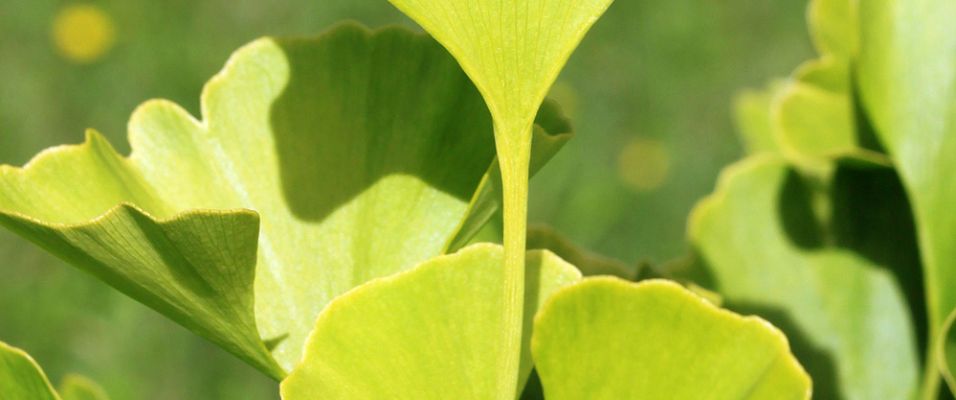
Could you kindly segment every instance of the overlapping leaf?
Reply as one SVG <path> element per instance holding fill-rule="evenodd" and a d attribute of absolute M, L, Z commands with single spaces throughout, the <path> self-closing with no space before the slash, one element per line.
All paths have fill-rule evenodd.
<path fill-rule="evenodd" d="M 0 169 L 0 223 L 219 344 L 277 379 L 299 360 L 303 344 L 316 316 L 333 298 L 362 283 L 409 268 L 442 252 L 462 226 L 481 226 L 482 217 L 465 220 L 471 208 L 486 208 L 493 199 L 469 205 L 494 158 L 491 120 L 479 94 L 454 60 L 431 39 L 396 28 L 373 32 L 348 24 L 314 39 L 262 39 L 242 48 L 203 91 L 201 122 L 172 103 L 152 101 L 137 109 L 130 122 L 131 157 L 122 158 L 94 132 L 82 146 L 58 148 L 42 154 L 22 170 L 8 167 Z M 543 161 L 568 137 L 549 138 L 543 129 L 562 125 L 548 122 L 538 133 L 548 145 Z"/>
<path fill-rule="evenodd" d="M 857 2 L 846 0 L 815 0 L 810 3 L 808 15 L 810 32 L 820 56 L 801 65 L 789 79 L 776 82 L 758 96 L 753 92 L 742 93 L 737 103 L 737 113 L 744 139 L 753 154 L 756 150 L 776 150 L 805 167 L 817 170 L 824 168 L 835 158 L 846 158 L 872 165 L 889 165 L 859 110 L 852 70 L 859 49 L 857 29 Z"/>
<path fill-rule="evenodd" d="M 499 333 L 510 322 L 502 317 L 507 300 L 502 294 L 503 251 L 499 245 L 477 244 L 452 255 L 435 258 L 410 271 L 368 283 L 336 299 L 320 317 L 308 343 L 304 360 L 282 384 L 283 398 L 287 400 L 308 399 L 468 399 L 481 400 L 511 396 L 519 388 L 511 388 L 502 392 L 497 381 L 500 368 L 511 355 L 498 341 Z M 524 306 L 525 324 L 519 376 L 515 379 L 521 387 L 531 371 L 529 343 L 531 319 L 540 305 L 556 290 L 579 279 L 580 275 L 575 268 L 549 252 L 532 251 L 527 254 L 527 275 Z"/>
<path fill-rule="evenodd" d="M 598 399 L 810 399 L 811 389 L 810 379 L 789 351 L 786 339 L 780 331 L 758 318 L 744 318 L 718 308 L 674 283 L 658 280 L 630 283 L 614 278 L 592 278 L 559 290 L 540 312 L 535 322 L 532 350 L 546 398 L 555 400 Z"/>
<path fill-rule="evenodd" d="M 848 239 L 817 230 L 811 193 L 801 186 L 799 175 L 780 158 L 772 155 L 748 159 L 732 167 L 722 175 L 717 191 L 694 210 L 690 227 L 691 239 L 711 272 L 713 283 L 730 308 L 760 314 L 787 332 L 797 356 L 814 379 L 816 393 L 822 398 L 868 399 L 877 398 L 909 398 L 917 392 L 919 372 L 917 340 L 907 301 L 891 271 L 870 259 L 903 264 L 902 275 L 918 277 L 918 263 L 904 258 L 901 263 L 893 259 L 906 254 L 905 239 L 886 235 L 890 240 L 883 244 L 865 242 L 868 235 L 886 233 L 877 222 L 885 218 L 888 210 L 864 211 L 864 226 L 845 232 Z M 865 246 L 881 246 L 882 255 L 863 255 Z M 881 187 L 882 201 L 890 202 L 885 187 Z M 845 240 L 853 242 L 838 247 Z M 891 220 L 888 225 L 900 225 Z M 873 367 L 882 365 L 894 368 Z"/>
<path fill-rule="evenodd" d="M 506 380 L 516 375 L 519 361 L 516 357 L 520 343 L 514 341 L 521 329 L 524 268 L 524 255 L 526 243 L 528 182 L 534 118 L 546 94 L 573 51 L 590 28 L 614 0 L 532 0 L 517 2 L 493 0 L 389 0 L 399 9 L 418 23 L 449 50 L 481 92 L 492 116 L 502 187 L 504 261 L 507 266 L 503 272 L 503 293 L 511 302 L 503 311 L 511 322 L 501 333 L 501 346 L 512 350 L 513 358 L 500 369 L 499 395 L 509 400 L 518 394 L 500 394 L 516 385 Z"/>
<path fill-rule="evenodd" d="M 956 214 L 952 211 L 956 200 L 956 126 L 956 23 L 956 3 L 946 0 L 874 0 L 860 3 L 861 49 L 858 71 L 863 102 L 876 127 L 876 133 L 888 151 L 899 171 L 911 199 L 919 230 L 920 247 L 924 266 L 931 333 L 941 347 L 946 336 L 942 329 L 947 316 L 956 306 L 956 242 Z M 928 396 L 935 392 L 938 379 L 931 367 L 925 387 Z"/>

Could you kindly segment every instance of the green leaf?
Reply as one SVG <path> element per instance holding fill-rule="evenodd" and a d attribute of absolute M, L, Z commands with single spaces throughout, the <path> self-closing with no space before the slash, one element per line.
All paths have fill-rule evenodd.
<path fill-rule="evenodd" d="M 94 382 L 82 376 L 72 374 L 66 376 L 60 386 L 59 391 L 63 400 L 108 400 L 109 398 L 101 387 Z"/>
<path fill-rule="evenodd" d="M 800 184 L 799 176 L 778 156 L 754 157 L 730 167 L 722 176 L 716 192 L 694 209 L 690 225 L 690 236 L 728 308 L 761 315 L 780 327 L 790 338 L 794 351 L 814 379 L 816 393 L 822 398 L 868 399 L 879 398 L 909 398 L 916 393 L 919 372 L 916 339 L 906 300 L 892 274 L 860 253 L 829 244 L 840 240 L 822 235 L 815 221 L 812 194 Z M 901 253 L 900 249 L 891 244 L 883 246 L 892 253 Z M 904 274 L 914 275 L 914 262 L 910 262 Z M 879 213 L 864 213 L 866 218 L 875 219 Z M 881 365 L 894 368 L 874 368 Z"/>
<path fill-rule="evenodd" d="M 658 280 L 630 283 L 614 278 L 591 278 L 560 290 L 545 304 L 535 322 L 532 350 L 547 400 L 600 399 L 810 399 L 811 389 L 810 379 L 789 351 L 786 337 L 767 322 L 755 317 L 745 318 L 720 309 L 673 282 Z"/>
<path fill-rule="evenodd" d="M 432 259 L 412 270 L 365 284 L 333 301 L 320 316 L 308 343 L 304 360 L 281 385 L 282 399 L 470 399 L 483 400 L 516 393 L 517 387 L 502 391 L 497 381 L 501 367 L 511 355 L 499 345 L 499 333 L 510 321 L 502 316 L 508 300 L 502 296 L 503 250 L 499 245 L 477 244 L 466 248 L 457 253 Z M 520 376 L 509 380 L 523 385 L 531 371 L 529 347 L 531 319 L 541 303 L 560 287 L 577 281 L 581 276 L 575 268 L 549 252 L 533 251 L 527 253 L 527 274 L 524 307 L 526 335 L 519 340 L 522 344 Z"/>
<path fill-rule="evenodd" d="M 389 0 L 392 4 L 418 23 L 452 54 L 480 91 L 492 116 L 498 161 L 501 167 L 503 218 L 503 237 L 506 267 L 501 276 L 505 283 L 502 290 L 511 303 L 503 311 L 510 322 L 501 333 L 501 346 L 512 350 L 513 358 L 500 369 L 500 400 L 513 400 L 518 393 L 505 394 L 506 390 L 515 386 L 507 380 L 516 375 L 519 362 L 517 358 L 522 317 L 521 306 L 527 221 L 528 182 L 530 164 L 533 120 L 546 94 L 573 51 L 590 28 L 608 8 L 613 0 L 531 0 L 518 2 L 495 0 Z"/>
<path fill-rule="evenodd" d="M 60 400 L 47 378 L 39 366 L 28 354 L 21 350 L 0 342 L 0 392 L 4 399 L 31 400 Z"/>
<path fill-rule="evenodd" d="M 138 108 L 130 120 L 131 157 L 123 159 L 97 133 L 89 133 L 86 144 L 49 150 L 22 169 L 0 166 L 0 223 L 216 343 L 278 380 L 300 359 L 302 347 L 320 311 L 335 297 L 371 279 L 402 271 L 439 254 L 454 237 L 468 239 L 467 227 L 480 227 L 488 218 L 469 207 L 471 199 L 491 189 L 484 183 L 494 158 L 492 122 L 478 91 L 449 54 L 429 37 L 394 27 L 374 32 L 349 23 L 314 39 L 261 39 L 237 51 L 225 67 L 203 90 L 201 122 L 168 101 L 151 101 Z M 538 129 L 543 163 L 569 136 L 548 137 L 548 129 L 570 129 L 553 107 L 545 112 Z M 494 209 L 497 199 L 482 200 L 480 210 Z"/>
<path fill-rule="evenodd" d="M 738 100 L 737 110 L 739 123 L 745 142 L 761 149 L 777 149 L 790 159 L 806 169 L 819 170 L 828 168 L 836 158 L 852 159 L 856 162 L 881 166 L 891 165 L 879 147 L 858 107 L 852 71 L 858 49 L 856 3 L 849 0 L 815 0 L 810 3 L 808 12 L 809 28 L 821 57 L 802 63 L 787 80 L 773 83 L 766 91 L 759 94 L 750 94 Z M 764 125 L 769 117 L 769 126 Z"/>
<path fill-rule="evenodd" d="M 809 5 L 807 16 L 811 37 L 818 52 L 824 55 L 831 55 L 844 59 L 850 59 L 856 56 L 859 50 L 858 17 L 858 0 L 812 0 Z"/>
<path fill-rule="evenodd" d="M 948 0 L 873 0 L 860 3 L 861 48 L 858 72 L 863 101 L 876 129 L 876 133 L 886 148 L 898 169 L 912 201 L 919 232 L 920 248 L 924 266 L 931 335 L 936 343 L 943 345 L 943 323 L 956 305 L 956 247 L 952 239 L 956 236 L 956 214 L 951 211 L 956 201 L 956 126 L 956 23 L 956 2 Z M 924 387 L 926 398 L 933 397 L 938 387 L 938 375 L 929 367 Z"/>
<path fill-rule="evenodd" d="M 735 96 L 734 105 L 734 115 L 736 128 L 748 154 L 756 154 L 766 152 L 776 153 L 780 151 L 772 122 L 771 112 L 774 99 L 782 89 L 786 83 L 782 81 L 773 81 L 766 88 L 758 90 L 745 90 Z"/>

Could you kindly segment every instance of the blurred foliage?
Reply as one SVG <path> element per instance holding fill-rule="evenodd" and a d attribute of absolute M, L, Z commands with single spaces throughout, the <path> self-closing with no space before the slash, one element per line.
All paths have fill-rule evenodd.
<path fill-rule="evenodd" d="M 638 1 L 618 1 L 584 41 L 551 93 L 572 119 L 578 135 L 531 184 L 531 221 L 548 223 L 581 245 L 629 262 L 645 259 L 663 262 L 685 252 L 685 219 L 694 202 L 711 191 L 719 168 L 737 158 L 740 151 L 731 126 L 730 100 L 739 87 L 753 87 L 808 57 L 811 50 L 804 23 L 805 1 L 711 0 Z M 372 26 L 394 23 L 415 26 L 385 1 L 313 0 L 103 1 L 4 0 L 0 6 L 0 87 L 0 163 L 20 165 L 43 148 L 63 143 L 79 143 L 87 126 L 101 130 L 120 151 L 127 151 L 125 124 L 133 109 L 148 98 L 166 98 L 181 104 L 196 116 L 201 85 L 221 67 L 230 53 L 243 44 L 263 35 L 312 35 L 343 19 L 355 19 Z M 7 232 L 0 232 L 0 268 L 4 272 L 0 295 L 0 338 L 31 353 L 55 382 L 70 370 L 99 381 L 114 399 L 276 398 L 276 384 L 217 348 Z M 81 6 L 98 10 L 70 23 L 64 9 Z"/>

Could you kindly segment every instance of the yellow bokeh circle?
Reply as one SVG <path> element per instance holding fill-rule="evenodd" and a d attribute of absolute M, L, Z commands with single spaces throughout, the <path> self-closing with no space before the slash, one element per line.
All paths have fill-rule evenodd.
<path fill-rule="evenodd" d="M 64 7 L 58 13 L 54 19 L 51 33 L 56 49 L 63 57 L 78 63 L 90 63 L 99 59 L 109 51 L 115 42 L 116 37 L 114 24 L 110 16 L 97 6 L 86 4 L 78 4 Z"/>
<path fill-rule="evenodd" d="M 670 172 L 671 162 L 670 155 L 664 143 L 660 140 L 644 137 L 635 137 L 626 144 L 618 155 L 617 166 L 619 178 L 631 189 L 641 192 L 653 191 L 660 187 L 667 179 Z"/>

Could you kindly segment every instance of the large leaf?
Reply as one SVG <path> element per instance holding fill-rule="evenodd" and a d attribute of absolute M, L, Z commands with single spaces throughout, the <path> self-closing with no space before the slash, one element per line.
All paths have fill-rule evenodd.
<path fill-rule="evenodd" d="M 308 343 L 304 360 L 281 385 L 283 399 L 467 399 L 482 400 L 514 395 L 517 387 L 502 391 L 497 381 L 500 367 L 511 357 L 498 341 L 499 333 L 510 322 L 502 316 L 508 300 L 502 296 L 503 252 L 501 246 L 479 243 L 454 254 L 433 259 L 410 271 L 368 283 L 336 299 L 320 316 Z M 527 254 L 527 274 L 524 307 L 526 335 L 519 339 L 522 344 L 519 386 L 526 380 L 531 369 L 529 344 L 531 319 L 540 305 L 559 287 L 575 282 L 581 276 L 574 268 L 550 252 L 532 251 Z"/>
<path fill-rule="evenodd" d="M 879 398 L 908 398 L 915 394 L 918 384 L 919 360 L 912 319 L 907 308 L 907 302 L 891 272 L 869 259 L 889 262 L 904 250 L 897 245 L 906 241 L 886 234 L 889 230 L 875 224 L 860 230 L 850 229 L 844 234 L 865 238 L 874 229 L 893 240 L 883 246 L 888 254 L 863 256 L 866 243 L 849 243 L 844 247 L 834 245 L 847 240 L 818 232 L 812 207 L 814 201 L 796 173 L 780 157 L 766 156 L 749 159 L 731 167 L 722 175 L 717 191 L 695 209 L 690 222 L 690 236 L 704 263 L 708 266 L 717 290 L 723 295 L 729 308 L 761 315 L 780 327 L 790 338 L 794 351 L 814 380 L 817 394 L 822 398 L 868 399 Z M 864 214 L 868 223 L 883 219 L 888 210 Z M 910 261 L 902 273 L 914 277 L 915 262 Z"/>
<path fill-rule="evenodd" d="M 364 282 L 404 270 L 441 253 L 463 225 L 480 226 L 488 217 L 471 217 L 465 225 L 470 202 L 494 159 L 492 123 L 478 92 L 449 54 L 428 37 L 397 28 L 373 32 L 354 25 L 343 25 L 315 39 L 261 39 L 241 49 L 203 90 L 201 122 L 170 102 L 151 101 L 138 108 L 130 120 L 131 157 L 122 159 L 98 134 L 90 133 L 86 145 L 49 150 L 22 169 L 0 167 L 0 222 L 15 231 L 231 351 L 277 379 L 300 359 L 303 344 L 319 312 L 335 297 Z M 544 132 L 562 118 L 553 109 L 538 132 L 552 153 L 568 137 L 550 138 Z"/>
<path fill-rule="evenodd" d="M 863 100 L 878 135 L 897 167 L 912 201 L 917 223 L 926 280 L 927 299 L 932 337 L 941 341 L 943 322 L 956 305 L 956 245 L 956 213 L 952 210 L 956 201 L 956 126 L 956 22 L 956 2 L 949 0 L 873 0 L 860 3 L 861 49 L 858 72 Z M 937 390 L 938 376 L 930 368 L 925 387 L 928 397 Z"/>
<path fill-rule="evenodd" d="M 63 380 L 59 395 L 53 388 L 45 374 L 36 362 L 24 351 L 0 341 L 0 398 L 14 400 L 108 400 L 108 397 L 98 385 L 86 378 L 76 375 L 70 375 Z"/>
<path fill-rule="evenodd" d="M 658 280 L 631 283 L 614 278 L 591 278 L 559 290 L 541 310 L 535 322 L 532 350 L 547 400 L 598 399 L 809 399 L 811 391 L 810 379 L 789 351 L 787 341 L 783 334 L 765 321 L 753 317 L 745 318 L 716 307 L 673 282 Z"/>
<path fill-rule="evenodd" d="M 510 323 L 500 332 L 501 346 L 510 349 L 514 357 L 500 369 L 499 394 L 516 386 L 507 380 L 515 376 L 520 363 L 517 358 L 522 318 L 524 258 L 526 243 L 528 185 L 534 118 L 546 94 L 573 51 L 590 28 L 606 10 L 614 0 L 529 0 L 525 1 L 473 0 L 389 0 L 400 10 L 417 22 L 452 54 L 480 91 L 492 116 L 502 186 L 504 261 L 507 266 L 503 271 L 503 291 L 510 304 L 503 311 Z M 517 395 L 513 393 L 502 397 L 509 400 Z"/>

